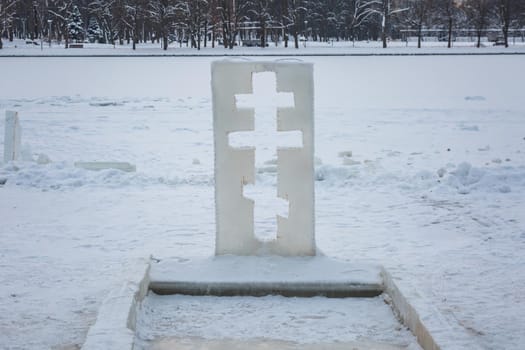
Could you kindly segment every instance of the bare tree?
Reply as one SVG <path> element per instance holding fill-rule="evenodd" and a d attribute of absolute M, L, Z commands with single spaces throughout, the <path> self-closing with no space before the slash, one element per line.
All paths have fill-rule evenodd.
<path fill-rule="evenodd" d="M 54 0 L 50 2 L 48 11 L 51 18 L 52 18 L 59 35 L 57 37 L 60 41 L 63 36 L 65 42 L 65 48 L 67 49 L 69 46 L 69 39 L 68 20 L 70 17 L 73 4 L 73 0 Z"/>
<path fill-rule="evenodd" d="M 347 20 L 348 26 L 350 30 L 353 43 L 353 46 L 355 46 L 356 30 L 358 28 L 369 20 L 372 15 L 377 13 L 374 11 L 370 11 L 371 6 L 375 5 L 373 1 L 365 0 L 350 0 L 348 4 L 348 12 L 346 16 Z"/>
<path fill-rule="evenodd" d="M 284 45 L 287 49 L 288 45 L 289 36 L 288 19 L 287 21 L 289 5 L 289 0 L 282 0 L 280 3 L 280 22 L 283 28 L 283 35 Z"/>
<path fill-rule="evenodd" d="M 498 12 L 504 40 L 505 47 L 508 47 L 508 40 L 509 28 L 513 22 L 518 23 L 520 13 L 520 0 L 498 0 Z M 522 2 L 521 6 L 523 6 Z"/>
<path fill-rule="evenodd" d="M 299 46 L 298 42 L 300 29 L 300 20 L 305 14 L 307 10 L 304 5 L 304 1 L 300 0 L 288 0 L 287 2 L 288 6 L 284 20 L 284 24 L 287 29 L 287 31 L 291 33 L 294 39 L 294 45 L 297 50 Z"/>
<path fill-rule="evenodd" d="M 144 9 L 141 0 L 127 0 L 124 5 L 125 11 L 125 15 L 122 20 L 126 27 L 128 31 L 128 38 L 131 37 L 132 43 L 132 49 L 136 51 L 136 45 L 138 42 L 138 26 L 140 18 L 143 14 Z"/>
<path fill-rule="evenodd" d="M 418 42 L 418 48 L 421 48 L 422 32 L 423 26 L 428 22 L 433 3 L 433 0 L 409 0 L 409 9 L 406 13 L 406 17 L 407 21 L 411 26 L 415 28 L 417 32 Z"/>
<path fill-rule="evenodd" d="M 372 0 L 368 2 L 368 6 L 364 12 L 367 16 L 370 12 L 370 14 L 374 14 L 379 16 L 380 20 L 381 30 L 381 35 L 383 44 L 383 48 L 387 48 L 387 39 L 389 35 L 391 17 L 395 15 L 407 11 L 409 7 L 399 8 L 393 5 L 393 0 Z"/>
<path fill-rule="evenodd" d="M 246 13 L 248 9 L 248 2 L 244 0 L 218 0 L 217 9 L 219 11 L 222 27 L 223 44 L 225 48 L 233 49 L 239 29 L 239 23 L 246 18 Z"/>
<path fill-rule="evenodd" d="M 266 47 L 267 27 L 268 22 L 270 22 L 272 18 L 271 11 L 271 4 L 270 0 L 250 0 L 249 3 L 249 7 L 248 14 L 251 18 L 259 23 L 260 33 L 260 44 L 262 48 Z"/>
<path fill-rule="evenodd" d="M 114 24 L 115 31 L 112 37 L 112 43 L 114 43 L 117 38 L 120 46 L 124 44 L 123 40 L 127 29 L 127 18 L 128 14 L 125 0 L 114 0 L 111 6 L 105 8 L 110 12 L 106 14 L 111 20 Z"/>
<path fill-rule="evenodd" d="M 491 13 L 494 9 L 496 4 L 494 0 L 466 0 L 463 5 L 469 21 L 473 24 L 476 31 L 477 37 L 477 47 L 480 48 L 481 46 L 481 37 L 484 31 L 488 25 Z"/>
<path fill-rule="evenodd" d="M 13 17 L 15 13 L 17 0 L 0 0 L 0 50 L 3 46 L 2 38 L 7 31 L 12 31 L 11 27 L 13 22 Z M 7 34 L 12 39 L 12 34 Z"/>
<path fill-rule="evenodd" d="M 446 26 L 447 30 L 447 47 L 450 48 L 452 47 L 452 34 L 454 26 L 457 21 L 460 14 L 460 9 L 457 5 L 455 0 L 433 0 L 433 14 L 435 21 L 441 24 Z"/>
<path fill-rule="evenodd" d="M 47 18 L 48 14 L 47 8 L 47 4 L 43 1 L 33 1 L 33 9 L 35 17 L 36 32 L 37 32 L 40 39 L 40 44 L 41 50 L 43 49 L 44 31 Z"/>
<path fill-rule="evenodd" d="M 208 19 L 207 28 L 206 32 L 208 32 L 208 27 L 211 34 L 211 43 L 213 49 L 215 46 L 216 38 L 218 29 L 220 26 L 220 17 L 218 7 L 218 1 L 220 0 L 210 0 L 209 6 Z"/>
<path fill-rule="evenodd" d="M 148 14 L 157 27 L 157 31 L 158 35 L 162 38 L 162 48 L 167 51 L 169 40 L 169 36 L 173 23 L 175 17 L 177 13 L 183 9 L 183 5 L 172 0 L 156 0 L 154 1 L 150 1 L 148 7 Z"/>
<path fill-rule="evenodd" d="M 202 38 L 204 27 L 207 27 L 207 22 L 209 6 L 209 2 L 206 0 L 191 0 L 187 2 L 186 18 L 187 26 L 189 32 L 191 43 L 192 48 L 196 48 L 200 51 Z"/>

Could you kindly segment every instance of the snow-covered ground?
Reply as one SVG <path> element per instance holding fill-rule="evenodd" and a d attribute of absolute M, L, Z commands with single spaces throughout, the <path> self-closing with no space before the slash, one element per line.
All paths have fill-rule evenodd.
<path fill-rule="evenodd" d="M 132 45 L 125 43 L 123 45 L 99 44 L 84 43 L 82 48 L 75 48 L 65 49 L 63 43 L 52 42 L 50 47 L 48 42 L 36 40 L 27 44 L 24 40 L 4 41 L 4 49 L 0 50 L 0 57 L 5 56 L 91 56 L 96 55 L 107 56 L 203 56 L 242 55 L 267 55 L 271 56 L 282 55 L 399 55 L 452 54 L 513 54 L 517 53 L 525 54 L 525 41 L 522 37 L 509 38 L 509 47 L 496 46 L 485 38 L 481 44 L 481 48 L 476 47 L 476 38 L 464 38 L 467 40 L 453 42 L 451 49 L 447 48 L 447 42 L 437 41 L 422 41 L 422 47 L 418 49 L 416 40 L 402 41 L 392 41 L 388 43 L 388 48 L 384 49 L 381 41 L 331 41 L 327 42 L 301 41 L 298 49 L 294 49 L 294 44 L 291 40 L 287 49 L 281 41 L 277 46 L 272 42 L 267 48 L 235 46 L 231 51 L 217 44 L 213 49 L 209 42 L 207 47 L 201 46 L 201 50 L 189 47 L 185 44 L 171 43 L 166 51 L 161 49 L 160 44 L 154 43 L 138 43 L 136 50 L 132 50 Z"/>
<path fill-rule="evenodd" d="M 473 345 L 488 349 L 520 349 L 525 341 L 525 256 L 525 121 L 523 56 L 426 56 L 418 57 L 305 57 L 315 64 L 316 114 L 316 232 L 318 246 L 326 255 L 348 261 L 379 263 L 413 287 L 441 312 L 452 327 L 469 333 Z M 213 144 L 209 64 L 214 58 L 3 58 L 0 91 L 0 114 L 12 109 L 20 111 L 24 143 L 31 146 L 33 157 L 45 153 L 53 162 L 48 164 L 22 162 L 0 166 L 0 178 L 8 179 L 0 192 L 0 349 L 73 349 L 81 345 L 105 295 L 128 278 L 150 256 L 204 257 L 214 254 Z M 74 168 L 74 161 L 128 161 L 138 166 L 136 174 L 110 170 L 95 172 Z M 276 182 L 271 158 L 259 170 L 257 181 L 269 187 Z M 0 131 L 0 152 L 5 137 Z"/>

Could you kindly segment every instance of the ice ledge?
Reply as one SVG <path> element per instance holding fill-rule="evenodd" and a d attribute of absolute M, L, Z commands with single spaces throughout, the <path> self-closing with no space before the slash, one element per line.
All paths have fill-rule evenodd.
<path fill-rule="evenodd" d="M 206 259 L 167 259 L 151 265 L 149 278 L 150 282 L 149 289 L 157 294 L 165 295 L 170 294 L 205 295 L 225 296 L 240 295 L 259 296 L 273 294 L 288 296 L 307 297 L 320 295 L 330 297 L 371 297 L 379 295 L 384 291 L 383 281 L 380 266 L 352 264 L 323 257 L 285 257 L 269 256 L 265 257 L 229 256 L 220 256 Z"/>

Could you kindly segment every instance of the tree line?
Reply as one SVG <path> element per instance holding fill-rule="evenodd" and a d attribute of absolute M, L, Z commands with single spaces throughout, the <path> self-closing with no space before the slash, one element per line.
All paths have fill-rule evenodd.
<path fill-rule="evenodd" d="M 477 47 L 481 46 L 481 39 L 488 29 L 497 29 L 504 45 L 508 46 L 510 34 L 519 29 L 522 36 L 525 23 L 525 0 L 155 0 L 151 1 L 139 0 L 0 0 L 0 50 L 3 46 L 2 39 L 12 41 L 15 37 L 33 40 L 54 40 L 65 43 L 66 49 L 71 42 L 82 42 L 86 41 L 122 45 L 129 42 L 134 50 L 137 44 L 147 42 L 158 42 L 165 50 L 173 43 L 185 44 L 197 49 L 218 44 L 231 49 L 240 41 L 265 47 L 272 43 L 284 42 L 284 46 L 292 45 L 298 49 L 302 40 L 326 41 L 335 40 L 382 40 L 383 47 L 387 47 L 389 39 L 397 39 L 408 35 L 417 37 L 420 48 L 422 39 L 430 30 L 440 34 L 440 39 L 447 41 L 450 48 L 454 33 L 461 29 L 477 36 Z"/>

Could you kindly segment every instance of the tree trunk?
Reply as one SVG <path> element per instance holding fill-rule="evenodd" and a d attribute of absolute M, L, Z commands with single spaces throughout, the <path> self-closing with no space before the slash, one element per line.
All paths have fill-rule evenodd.
<path fill-rule="evenodd" d="M 389 1 L 391 0 L 383 0 L 383 5 L 382 24 L 382 36 L 383 48 L 387 48 L 387 31 L 389 23 L 388 24 L 389 14 L 389 8 L 390 6 Z"/>
<path fill-rule="evenodd" d="M 108 35 L 109 42 L 114 46 L 115 44 L 115 37 L 114 33 L 112 29 L 109 30 L 107 35 Z"/>
<path fill-rule="evenodd" d="M 205 49 L 207 47 L 208 29 L 208 24 L 207 19 L 204 24 L 204 45 Z"/>
<path fill-rule="evenodd" d="M 510 15 L 512 11 L 518 11 L 518 8 L 515 7 L 511 9 L 511 8 L 513 1 L 509 0 L 500 0 L 499 3 L 499 10 L 502 21 L 502 29 L 504 40 L 504 44 L 506 49 L 508 46 L 508 33 L 510 22 Z"/>
<path fill-rule="evenodd" d="M 453 21 L 451 16 L 448 21 L 448 48 L 451 48 L 452 30 L 452 25 Z"/>
<path fill-rule="evenodd" d="M 421 40 L 422 30 L 422 26 L 420 23 L 418 26 L 418 48 L 421 48 Z"/>
<path fill-rule="evenodd" d="M 285 17 L 288 17 L 289 13 L 288 11 L 289 7 L 288 0 L 282 0 L 281 3 L 281 22 L 284 28 L 283 28 L 282 32 L 284 43 L 285 48 L 288 48 L 288 41 L 289 29 L 288 25 L 285 25 Z"/>
<path fill-rule="evenodd" d="M 480 30 L 478 30 L 477 35 L 477 48 L 480 48 L 481 46 L 481 34 L 482 34 Z"/>
<path fill-rule="evenodd" d="M 228 48 L 229 46 L 229 41 L 230 41 L 228 36 L 227 35 L 227 25 L 225 24 L 223 24 L 223 44 L 224 48 Z"/>
<path fill-rule="evenodd" d="M 261 28 L 261 38 L 260 43 L 261 41 L 261 47 L 265 48 L 266 46 L 266 33 L 265 22 L 263 21 L 260 22 Z"/>
<path fill-rule="evenodd" d="M 168 48 L 168 39 L 167 35 L 164 35 L 163 38 L 163 50 L 165 50 L 165 52 Z"/>
<path fill-rule="evenodd" d="M 2 39 L 0 34 L 0 49 L 4 48 L 3 47 L 3 44 Z"/>
<path fill-rule="evenodd" d="M 506 22 L 503 27 L 504 42 L 505 48 L 508 48 L 508 30 L 509 24 L 510 23 Z"/>
<path fill-rule="evenodd" d="M 233 49 L 235 44 L 236 34 L 230 26 L 229 33 L 229 40 L 228 47 L 231 51 Z"/>

